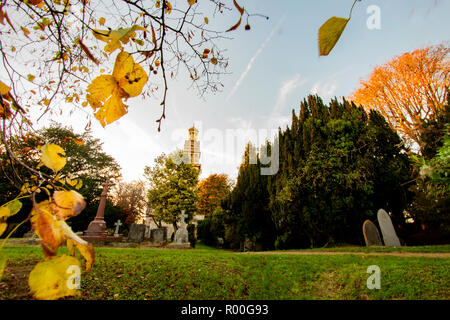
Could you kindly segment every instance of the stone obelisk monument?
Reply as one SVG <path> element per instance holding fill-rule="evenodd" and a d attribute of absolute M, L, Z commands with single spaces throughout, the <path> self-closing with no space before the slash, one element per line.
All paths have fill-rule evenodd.
<path fill-rule="evenodd" d="M 112 184 L 108 181 L 103 184 L 103 190 L 101 194 L 101 197 L 96 216 L 94 220 L 90 223 L 87 229 L 83 234 L 83 238 L 90 241 L 101 241 L 106 239 L 107 237 L 106 224 L 104 220 L 104 214 L 108 189 L 109 186 Z"/>

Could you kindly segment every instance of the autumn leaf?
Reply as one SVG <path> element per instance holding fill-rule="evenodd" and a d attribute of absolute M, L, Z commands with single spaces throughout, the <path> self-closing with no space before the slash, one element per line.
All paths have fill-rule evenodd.
<path fill-rule="evenodd" d="M 41 160 L 44 165 L 56 172 L 60 170 L 65 166 L 66 162 L 65 152 L 64 149 L 59 146 L 55 144 L 47 144 L 42 147 L 41 152 Z"/>
<path fill-rule="evenodd" d="M 71 217 L 79 214 L 85 207 L 86 203 L 82 195 L 77 192 L 73 190 L 67 191 L 55 191 L 53 195 L 53 201 L 51 205 L 51 208 L 57 219 L 65 220 Z M 68 183 L 74 187 L 79 181 L 75 180 L 75 184 Z"/>
<path fill-rule="evenodd" d="M 195 4 L 197 1 L 198 0 L 188 0 L 188 4 L 191 6 Z"/>
<path fill-rule="evenodd" d="M 25 35 L 26 36 L 28 37 L 30 33 L 30 31 L 26 28 L 25 27 L 21 27 L 21 29 Z"/>
<path fill-rule="evenodd" d="M 233 0 L 233 2 L 237 10 L 240 12 L 241 16 L 244 14 L 244 8 L 239 6 L 239 4 L 235 1 L 237 0 Z"/>
<path fill-rule="evenodd" d="M 0 207 L 0 219 L 3 218 L 7 218 L 19 212 L 22 207 L 22 203 L 18 200 L 15 200 L 13 201 Z"/>
<path fill-rule="evenodd" d="M 227 32 L 236 30 L 240 25 L 241 23 L 242 18 L 240 18 L 238 22 L 233 26 L 226 31 Z"/>
<path fill-rule="evenodd" d="M 100 122 L 104 126 L 115 121 L 127 113 L 128 106 L 123 103 L 122 99 L 132 97 L 139 95 L 148 79 L 146 72 L 139 64 L 134 63 L 133 57 L 128 52 L 121 52 L 117 55 L 112 75 L 101 75 L 94 79 L 87 89 L 88 94 L 86 97 L 92 108 L 96 111 L 95 116 Z"/>
<path fill-rule="evenodd" d="M 7 223 L 3 221 L 0 221 L 0 236 L 3 234 L 7 227 Z"/>
<path fill-rule="evenodd" d="M 95 258 L 93 246 L 86 241 L 82 239 L 72 231 L 70 227 L 64 220 L 79 213 L 85 206 L 84 200 L 79 198 L 82 196 L 73 191 L 71 191 L 72 195 L 68 194 L 60 194 L 52 201 L 46 200 L 34 205 L 31 214 L 31 222 L 36 233 L 41 240 L 41 247 L 42 245 L 45 257 L 51 257 L 56 255 L 57 249 L 69 240 L 69 246 L 75 246 L 83 257 L 86 259 L 86 271 L 90 270 Z M 73 210 L 73 213 L 68 214 L 66 210 Z"/>
<path fill-rule="evenodd" d="M 346 26 L 350 19 L 343 18 L 339 17 L 333 17 L 328 20 L 320 27 L 319 32 L 319 51 L 321 56 L 327 56 L 331 51 L 334 47 L 341 36 Z"/>
<path fill-rule="evenodd" d="M 108 42 L 104 49 L 107 52 L 111 53 L 117 49 L 122 47 L 121 43 L 126 45 L 129 41 L 129 39 L 135 37 L 135 31 L 140 30 L 145 31 L 149 31 L 142 27 L 137 25 L 133 25 L 132 27 L 128 28 L 120 28 L 116 30 L 102 30 L 94 29 L 93 32 L 94 37 L 101 41 Z"/>
<path fill-rule="evenodd" d="M 213 57 L 213 59 L 212 57 L 210 61 L 213 65 L 217 65 L 218 63 L 218 62 L 217 58 Z"/>
<path fill-rule="evenodd" d="M 99 23 L 102 27 L 104 25 L 105 21 L 106 21 L 104 17 L 102 17 L 99 19 Z"/>
<path fill-rule="evenodd" d="M 9 87 L 1 81 L 0 82 L 0 94 L 1 96 L 5 96 L 9 93 L 10 87 Z"/>
<path fill-rule="evenodd" d="M 35 78 L 35 76 L 31 74 L 28 74 L 27 77 L 28 81 L 32 82 Z"/>
<path fill-rule="evenodd" d="M 66 255 L 62 255 L 39 263 L 34 267 L 29 276 L 28 282 L 31 292 L 36 299 L 45 300 L 53 300 L 68 296 L 80 295 L 80 291 L 77 289 L 69 285 L 72 275 L 69 271 L 71 266 L 75 266 L 80 267 L 80 263 L 76 258 Z"/>

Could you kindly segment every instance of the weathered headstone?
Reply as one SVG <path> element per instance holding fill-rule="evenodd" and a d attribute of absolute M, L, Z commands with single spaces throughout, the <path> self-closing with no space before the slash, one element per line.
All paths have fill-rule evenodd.
<path fill-rule="evenodd" d="M 398 236 L 397 236 L 390 217 L 386 211 L 382 209 L 380 209 L 377 213 L 378 224 L 379 223 L 383 238 L 385 246 L 390 247 L 400 247 L 401 245 Z"/>
<path fill-rule="evenodd" d="M 375 224 L 370 221 L 371 220 L 366 220 L 363 225 L 363 232 L 366 245 L 367 246 L 383 246 L 378 230 Z"/>
<path fill-rule="evenodd" d="M 114 237 L 119 237 L 119 229 L 122 224 L 120 220 L 120 219 L 114 224 L 116 228 L 115 227 Z"/>
<path fill-rule="evenodd" d="M 185 214 L 185 210 L 182 210 L 182 212 L 180 215 L 180 225 L 175 234 L 174 241 L 174 242 L 169 245 L 169 247 L 182 249 L 191 247 L 188 236 L 187 225 L 184 219 L 188 216 Z"/>
<path fill-rule="evenodd" d="M 130 227 L 129 233 L 128 236 L 128 241 L 133 242 L 137 242 L 139 243 L 143 241 L 145 233 L 145 228 L 146 228 L 144 224 L 132 224 Z"/>
<path fill-rule="evenodd" d="M 162 244 L 166 243 L 167 239 L 167 229 L 165 228 L 158 228 L 150 230 L 150 242 L 155 243 L 153 244 L 158 244 L 162 245 Z"/>

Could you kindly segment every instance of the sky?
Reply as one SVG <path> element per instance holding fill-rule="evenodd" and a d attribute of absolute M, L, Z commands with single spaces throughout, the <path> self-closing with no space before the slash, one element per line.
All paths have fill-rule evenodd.
<path fill-rule="evenodd" d="M 190 88 L 189 77 L 182 76 L 169 82 L 166 117 L 159 133 L 155 120 L 160 117 L 160 99 L 136 98 L 128 99 L 129 110 L 128 114 L 104 128 L 93 118 L 92 125 L 93 135 L 103 141 L 103 150 L 115 158 L 121 167 L 123 179 L 127 181 L 143 179 L 144 166 L 153 166 L 155 158 L 163 152 L 167 154 L 183 146 L 188 136 L 188 129 L 194 124 L 199 130 L 202 171 L 200 178 L 205 178 L 213 173 L 224 173 L 236 180 L 245 145 L 249 140 L 256 145 L 260 145 L 268 138 L 273 137 L 278 127 L 283 128 L 290 123 L 292 108 L 298 112 L 300 102 L 310 94 L 318 94 L 327 102 L 334 97 L 347 97 L 357 88 L 360 80 L 368 76 L 373 68 L 405 52 L 450 40 L 450 0 L 362 0 L 355 5 L 351 20 L 338 43 L 329 56 L 319 57 L 317 41 L 319 27 L 331 16 L 348 17 L 353 0 L 242 0 L 238 2 L 251 13 L 259 13 L 269 16 L 268 20 L 255 16 L 250 19 L 251 31 L 245 31 L 243 27 L 229 34 L 233 39 L 220 42 L 229 58 L 229 73 L 220 77 L 224 86 L 221 92 L 199 97 L 196 91 Z M 44 122 L 54 120 L 73 127 L 76 132 L 82 132 L 88 121 L 85 117 L 92 116 L 88 107 L 82 113 L 45 116 Z M 373 15 L 373 5 L 380 9 L 380 29 L 369 28 L 366 21 Z M 228 20 L 230 27 L 238 18 L 232 15 Z"/>

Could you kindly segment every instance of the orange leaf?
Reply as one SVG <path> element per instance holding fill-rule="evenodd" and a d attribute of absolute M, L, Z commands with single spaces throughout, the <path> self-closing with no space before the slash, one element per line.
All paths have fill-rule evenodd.
<path fill-rule="evenodd" d="M 244 12 L 244 8 L 239 6 L 237 2 L 235 1 L 237 0 L 233 0 L 233 2 L 238 11 L 240 12 L 241 16 L 242 16 Z"/>
<path fill-rule="evenodd" d="M 227 32 L 235 30 L 240 26 L 242 18 L 240 18 L 238 22 L 233 26 L 226 31 Z"/>

